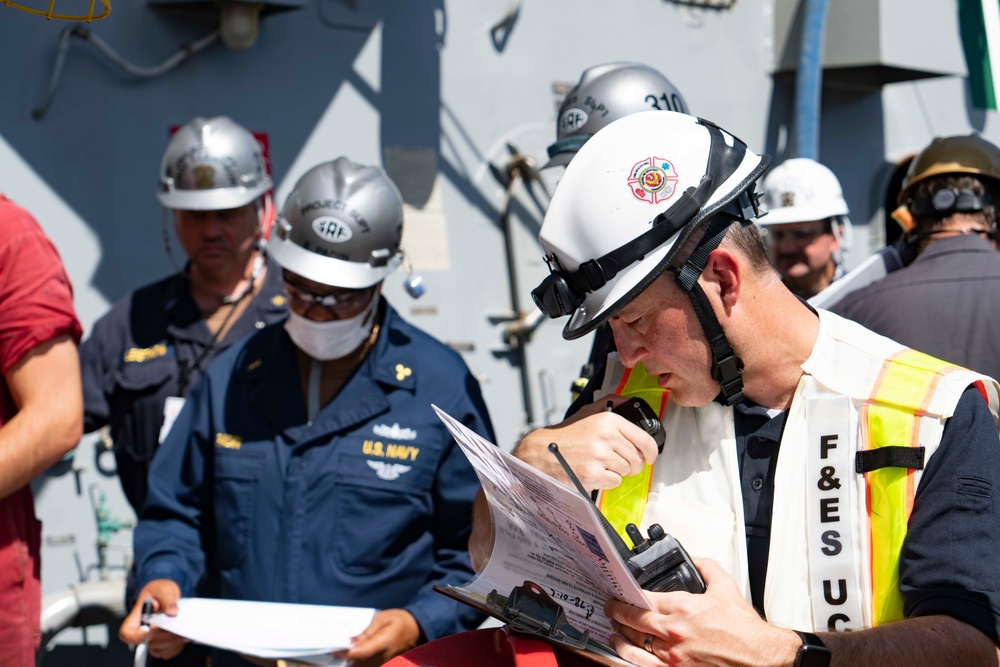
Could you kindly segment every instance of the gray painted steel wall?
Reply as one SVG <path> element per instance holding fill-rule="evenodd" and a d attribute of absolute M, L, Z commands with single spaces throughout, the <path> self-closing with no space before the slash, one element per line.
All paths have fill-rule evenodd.
<path fill-rule="evenodd" d="M 553 139 L 558 84 L 574 84 L 584 67 L 612 60 L 636 60 L 659 67 L 682 91 L 694 113 L 712 119 L 756 148 L 784 158 L 791 119 L 792 82 L 771 75 L 787 45 L 776 36 L 775 21 L 797 5 L 783 0 L 737 1 L 729 10 L 702 10 L 662 0 L 525 0 L 507 32 L 490 30 L 513 5 L 509 0 L 359 0 L 314 0 L 303 7 L 265 17 L 257 44 L 243 53 L 215 44 L 160 78 L 139 81 L 121 73 L 84 43 L 73 40 L 55 98 L 42 120 L 29 117 L 48 84 L 59 34 L 66 24 L 0 8 L 0 58 L 4 63 L 0 101 L 0 189 L 33 211 L 60 248 L 75 284 L 79 314 L 87 327 L 126 291 L 172 270 L 160 239 L 161 212 L 153 195 L 159 161 L 170 128 L 197 115 L 227 114 L 250 129 L 269 133 L 279 204 L 300 174 L 317 162 L 343 154 L 362 162 L 385 163 L 411 197 L 443 212 L 410 226 L 410 235 L 446 241 L 433 252 L 414 252 L 428 292 L 419 302 L 408 299 L 397 275 L 387 281 L 386 294 L 413 323 L 456 345 L 481 381 L 502 447 L 510 448 L 527 426 L 518 375 L 503 340 L 503 325 L 490 320 L 511 310 L 499 213 L 505 196 L 486 163 L 506 164 L 509 142 L 540 165 Z M 823 95 L 820 156 L 841 177 L 857 231 L 851 265 L 864 258 L 881 236 L 881 194 L 893 163 L 924 146 L 934 135 L 980 130 L 994 139 L 1000 136 L 995 114 L 970 109 L 964 78 L 948 77 L 875 89 L 827 88 Z M 129 517 L 115 479 L 97 473 L 89 448 L 81 448 L 76 474 L 65 472 L 40 481 L 38 503 L 47 539 L 42 576 L 46 593 L 96 575 L 88 487 L 97 482 L 108 496 L 114 516 Z M 154 9 L 143 3 L 114 0 L 112 16 L 89 27 L 128 59 L 143 66 L 160 63 L 180 45 L 208 33 L 214 24 L 190 11 Z M 536 422 L 557 420 L 569 402 L 568 388 L 589 348 L 589 339 L 568 344 L 560 339 L 561 323 L 543 322 L 526 350 Z M 515 268 L 522 308 L 530 303 L 528 292 L 546 273 L 535 238 L 542 209 L 519 184 L 512 207 Z M 130 535 L 127 530 L 116 536 L 111 565 L 124 567 Z M 909 26 L 938 0 L 906 2 Z M 954 54 L 957 35 L 952 31 L 938 38 Z M 59 642 L 83 642 L 80 633 L 66 632 Z M 547 188 L 555 187 L 559 173 L 544 173 Z"/>

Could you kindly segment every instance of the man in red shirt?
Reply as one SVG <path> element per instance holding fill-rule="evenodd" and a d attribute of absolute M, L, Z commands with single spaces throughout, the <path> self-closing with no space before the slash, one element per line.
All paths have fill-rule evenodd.
<path fill-rule="evenodd" d="M 70 451 L 78 442 L 82 432 L 82 395 L 77 347 L 82 332 L 72 305 L 72 288 L 57 251 L 31 215 L 0 195 L 0 308 L 0 504 L 0 643 L 5 667 L 33 667 L 40 640 L 40 522 L 36 519 L 30 482 Z"/>

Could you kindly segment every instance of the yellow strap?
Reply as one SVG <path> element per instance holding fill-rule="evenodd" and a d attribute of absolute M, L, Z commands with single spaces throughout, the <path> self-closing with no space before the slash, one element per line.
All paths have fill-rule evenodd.
<path fill-rule="evenodd" d="M 920 419 L 941 377 L 957 367 L 919 352 L 907 350 L 886 361 L 867 404 L 862 408 L 861 423 L 867 425 L 867 444 L 862 442 L 863 448 L 873 449 L 885 446 L 918 446 Z M 913 470 L 889 467 L 866 473 L 871 554 L 872 604 L 872 625 L 879 625 L 903 618 L 903 602 L 899 587 L 899 561 L 914 497 Z"/>
<path fill-rule="evenodd" d="M 652 465 L 646 464 L 641 472 L 635 475 L 624 477 L 618 487 L 604 491 L 599 500 L 598 507 L 615 529 L 630 546 L 630 541 L 625 530 L 626 525 L 630 523 L 640 524 L 646 504 L 652 478 Z M 632 369 L 626 369 L 621 382 L 616 392 L 619 396 L 643 398 L 662 420 L 669 391 L 660 387 L 657 378 L 648 374 L 641 363 Z"/>

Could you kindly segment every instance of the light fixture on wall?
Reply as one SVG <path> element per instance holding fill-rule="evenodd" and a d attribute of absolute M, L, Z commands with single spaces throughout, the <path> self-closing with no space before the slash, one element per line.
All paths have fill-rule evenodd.
<path fill-rule="evenodd" d="M 150 6 L 158 8 L 182 10 L 186 12 L 195 12 L 199 15 L 218 16 L 220 39 L 230 49 L 240 51 L 245 50 L 253 46 L 258 37 L 261 19 L 266 15 L 283 10 L 298 8 L 304 6 L 305 0 L 147 0 Z"/>
<path fill-rule="evenodd" d="M 260 16 L 264 4 L 260 2 L 225 1 L 218 4 L 220 19 L 220 35 L 223 42 L 231 49 L 240 51 L 248 48 L 254 44 L 258 35 Z"/>
<path fill-rule="evenodd" d="M 109 61 L 130 76 L 142 79 L 156 78 L 165 74 L 195 54 L 220 40 L 233 50 L 246 50 L 257 41 L 260 20 L 263 15 L 277 11 L 302 7 L 306 0 L 268 0 L 264 2 L 257 0 L 148 0 L 149 6 L 183 10 L 209 20 L 215 19 L 219 23 L 210 32 L 191 42 L 183 45 L 174 53 L 157 65 L 147 66 L 136 65 L 120 54 L 98 35 L 87 25 L 80 23 L 67 26 L 61 33 L 49 85 L 42 100 L 31 112 L 32 118 L 41 119 L 46 112 L 55 94 L 68 50 L 69 41 L 74 38 L 87 42 Z M 21 8 L 8 0 L 0 0 L 0 4 Z M 100 0 L 106 7 L 110 12 L 110 0 Z M 48 0 L 50 11 L 55 0 Z M 95 14 L 90 17 L 95 20 L 102 17 Z M 90 0 L 92 9 L 97 0 Z M 54 13 L 51 18 L 62 18 Z"/>

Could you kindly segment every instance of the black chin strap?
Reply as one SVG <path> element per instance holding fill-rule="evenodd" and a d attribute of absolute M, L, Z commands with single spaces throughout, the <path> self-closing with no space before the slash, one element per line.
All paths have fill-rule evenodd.
<path fill-rule="evenodd" d="M 675 277 L 677 284 L 688 294 L 700 324 L 710 345 L 713 359 L 712 376 L 721 386 L 721 394 L 725 404 L 731 406 L 743 400 L 742 359 L 734 352 L 703 290 L 697 280 L 707 264 L 709 255 L 720 245 L 730 224 L 734 221 L 723 213 L 715 216 L 709 224 L 705 234 L 705 240 L 696 249 L 682 267 L 671 267 L 671 271 Z"/>

